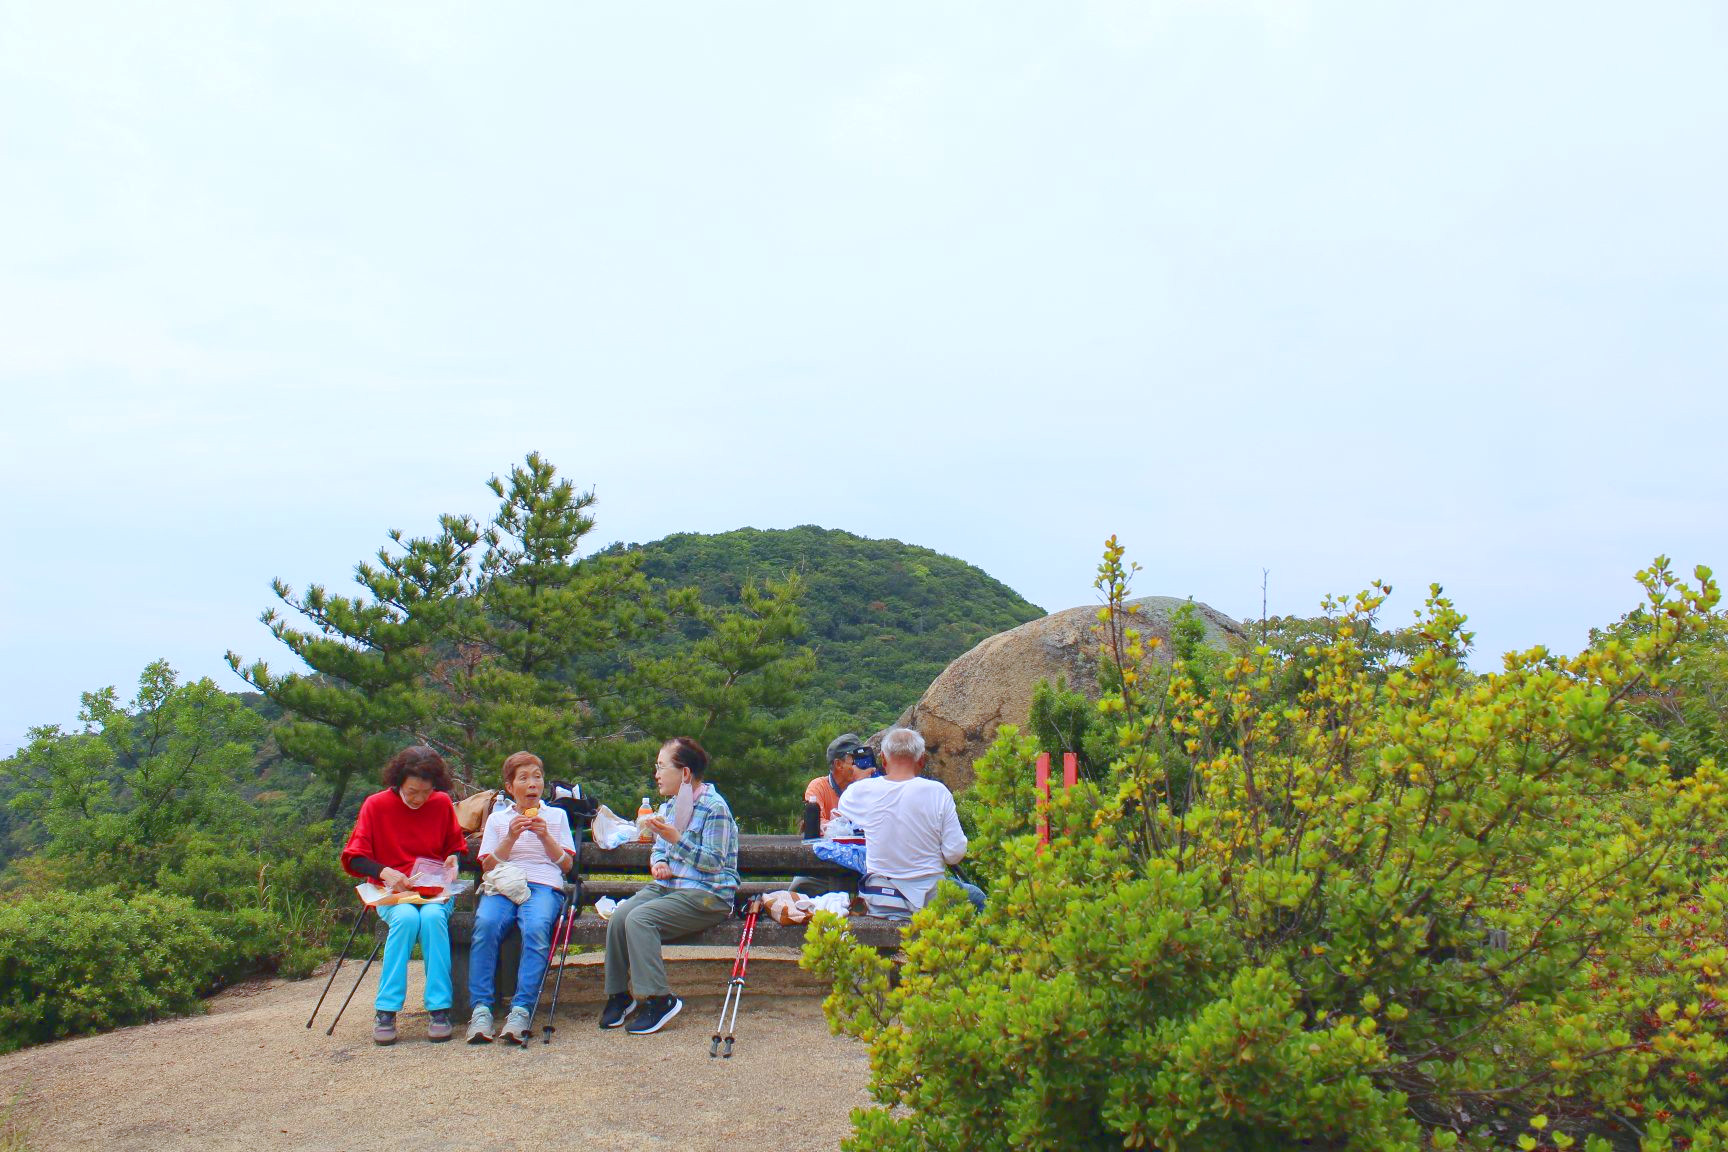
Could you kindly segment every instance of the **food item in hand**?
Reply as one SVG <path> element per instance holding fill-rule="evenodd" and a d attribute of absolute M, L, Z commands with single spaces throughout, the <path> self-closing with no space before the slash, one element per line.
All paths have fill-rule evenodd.
<path fill-rule="evenodd" d="M 537 802 L 520 809 L 522 815 L 529 818 L 536 818 L 539 811 L 539 806 Z"/>

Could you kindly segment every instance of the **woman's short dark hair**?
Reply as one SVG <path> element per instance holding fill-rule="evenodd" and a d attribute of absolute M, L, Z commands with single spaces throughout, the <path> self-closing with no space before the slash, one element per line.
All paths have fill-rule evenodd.
<path fill-rule="evenodd" d="M 408 777 L 416 777 L 430 782 L 436 790 L 450 791 L 453 783 L 452 775 L 445 761 L 437 751 L 425 745 L 415 745 L 399 750 L 385 765 L 382 776 L 386 788 L 399 789 Z"/>
<path fill-rule="evenodd" d="M 670 750 L 670 758 L 677 767 L 690 770 L 693 777 L 700 778 L 704 776 L 709 762 L 709 755 L 702 746 L 693 739 L 680 736 L 667 740 L 663 747 Z"/>

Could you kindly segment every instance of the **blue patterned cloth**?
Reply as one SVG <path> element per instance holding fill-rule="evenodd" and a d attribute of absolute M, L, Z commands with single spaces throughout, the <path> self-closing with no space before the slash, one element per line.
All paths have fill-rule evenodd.
<path fill-rule="evenodd" d="M 866 872 L 865 859 L 865 846 L 858 844 L 845 844 L 826 839 L 817 839 L 809 842 L 813 852 L 820 860 L 839 865 L 862 875 Z"/>

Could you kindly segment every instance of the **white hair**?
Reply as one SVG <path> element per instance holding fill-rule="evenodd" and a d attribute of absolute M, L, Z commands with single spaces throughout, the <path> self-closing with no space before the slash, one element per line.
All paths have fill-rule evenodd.
<path fill-rule="evenodd" d="M 882 739 L 881 746 L 884 759 L 906 759 L 917 760 L 925 754 L 926 745 L 922 736 L 914 729 L 901 727 L 891 729 Z"/>

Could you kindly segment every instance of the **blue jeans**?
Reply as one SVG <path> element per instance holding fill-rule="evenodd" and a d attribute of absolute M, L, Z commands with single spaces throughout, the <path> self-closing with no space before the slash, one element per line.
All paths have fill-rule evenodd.
<path fill-rule="evenodd" d="M 986 904 L 986 895 L 982 889 L 975 885 L 950 875 L 945 880 L 960 887 L 977 910 L 983 911 Z"/>
<path fill-rule="evenodd" d="M 376 911 L 388 927 L 375 1006 L 378 1011 L 396 1012 L 402 1010 L 406 997 L 408 963 L 415 943 L 419 942 L 425 969 L 424 1007 L 429 1011 L 449 1010 L 453 1000 L 448 925 L 451 902 L 420 904 L 402 904 L 379 907 Z"/>
<path fill-rule="evenodd" d="M 523 946 L 511 1006 L 531 1010 L 548 966 L 551 940 L 562 898 L 558 890 L 544 885 L 529 883 L 530 898 L 520 906 L 496 893 L 482 895 L 476 912 L 469 964 L 469 997 L 471 1005 L 491 1007 L 496 993 L 496 972 L 501 942 L 513 927 L 520 931 Z"/>

